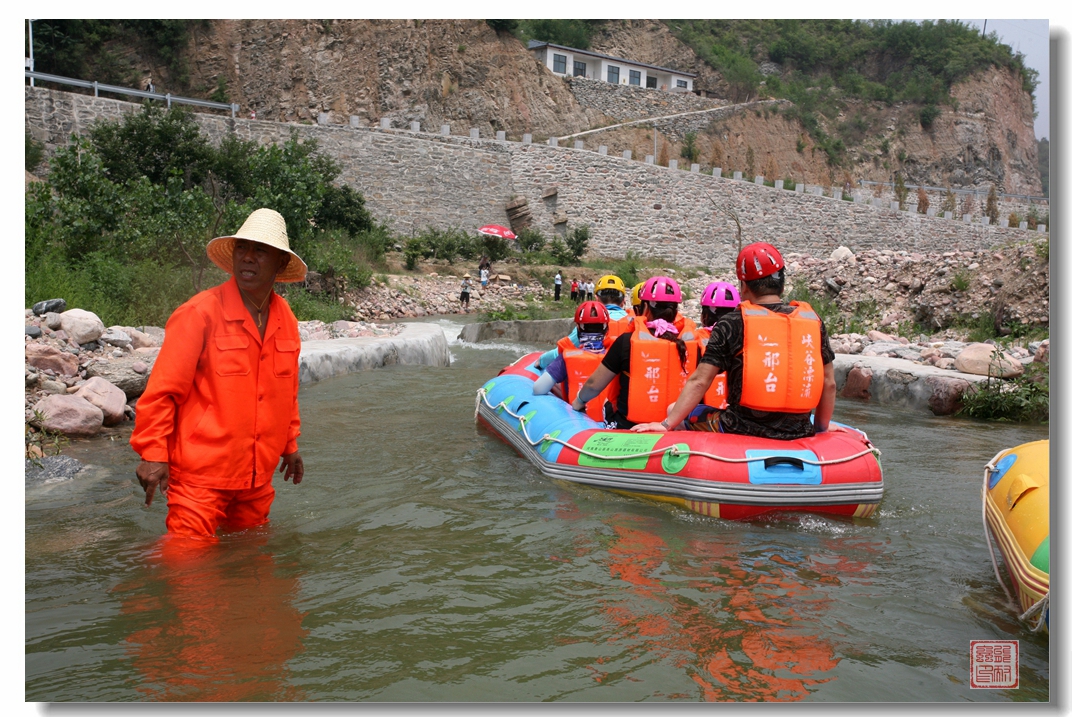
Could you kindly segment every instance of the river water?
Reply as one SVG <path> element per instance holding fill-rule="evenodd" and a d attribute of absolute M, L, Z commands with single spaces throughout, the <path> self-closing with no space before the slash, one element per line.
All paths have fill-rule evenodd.
<path fill-rule="evenodd" d="M 736 523 L 707 518 L 658 504 L 549 480 L 473 420 L 475 389 L 527 347 L 463 345 L 454 340 L 450 368 L 390 367 L 327 381 L 301 390 L 306 480 L 298 487 L 278 481 L 271 525 L 190 550 L 164 540 L 164 501 L 147 508 L 133 475 L 137 460 L 124 439 L 77 442 L 65 452 L 90 465 L 76 479 L 26 485 L 26 700 L 35 701 L 245 700 L 504 701 L 1046 701 L 1049 697 L 1048 641 L 1018 626 L 994 576 L 982 529 L 980 494 L 983 465 L 1000 449 L 1047 436 L 1047 428 L 990 424 L 840 402 L 834 419 L 864 429 L 882 452 L 887 494 L 875 517 L 855 521 L 800 514 Z M 1019 639 L 1020 687 L 1014 690 L 969 690 L 969 640 Z M 440 320 L 452 338 L 460 326 Z"/>

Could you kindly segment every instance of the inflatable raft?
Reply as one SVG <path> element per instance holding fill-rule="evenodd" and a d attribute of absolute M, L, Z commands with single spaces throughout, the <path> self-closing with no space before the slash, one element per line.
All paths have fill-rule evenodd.
<path fill-rule="evenodd" d="M 540 354 L 532 353 L 517 360 L 478 390 L 476 419 L 531 461 L 545 476 L 671 503 L 702 515 L 741 520 L 772 511 L 801 511 L 857 517 L 871 516 L 882 499 L 884 486 L 876 449 L 863 432 L 843 425 L 846 430 L 822 433 L 805 439 L 784 441 L 728 434 L 685 431 L 642 433 L 607 429 L 554 395 L 532 395 L 533 384 L 540 374 L 534 365 Z"/>
<path fill-rule="evenodd" d="M 988 544 L 996 576 L 1011 601 L 1019 604 L 1020 619 L 1028 623 L 1034 632 L 1048 631 L 1049 599 L 1049 440 L 1043 440 L 1024 444 L 998 453 L 985 467 L 982 491 L 984 524 Z M 990 536 L 995 539 L 1012 582 L 1015 597 L 1010 593 L 1001 576 Z"/>

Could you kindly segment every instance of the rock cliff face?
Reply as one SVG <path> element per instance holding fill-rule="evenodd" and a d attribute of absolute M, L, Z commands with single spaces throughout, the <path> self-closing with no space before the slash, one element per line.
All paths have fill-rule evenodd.
<path fill-rule="evenodd" d="M 426 129 L 454 123 L 456 133 L 476 126 L 485 137 L 503 129 L 515 137 L 527 131 L 542 136 L 586 129 L 603 119 L 599 113 L 581 108 L 565 83 L 541 66 L 516 37 L 498 34 L 480 20 L 345 20 L 335 21 L 281 20 L 275 21 L 217 20 L 195 34 L 187 51 L 193 86 L 215 87 L 220 74 L 225 78 L 231 100 L 257 112 L 257 118 L 292 122 L 316 119 L 320 112 L 330 113 L 333 123 L 346 123 L 351 114 L 373 124 L 387 116 L 399 127 L 418 120 Z"/>
<path fill-rule="evenodd" d="M 252 108 L 260 119 L 315 122 L 320 113 L 328 113 L 331 123 L 346 124 L 352 114 L 369 124 L 386 117 L 401 128 L 416 120 L 427 130 L 451 123 L 453 132 L 465 134 L 475 126 L 485 138 L 502 129 L 511 140 L 532 132 L 536 141 L 608 125 L 615 121 L 590 103 L 579 101 L 566 81 L 544 68 L 515 36 L 496 33 L 481 20 L 217 20 L 195 29 L 185 55 L 195 93 L 207 95 L 223 77 L 231 101 L 241 103 L 245 117 Z M 768 113 L 743 112 L 729 120 L 717 120 L 700 133 L 701 164 L 745 171 L 749 145 L 752 149 L 754 173 L 828 185 L 852 180 L 888 181 L 900 169 L 909 183 L 987 189 L 992 183 L 1005 193 L 1041 195 L 1031 101 L 1012 72 L 992 68 L 953 88 L 956 108 L 945 106 L 929 131 L 920 128 L 917 106 L 847 102 L 843 115 L 823 128 L 836 136 L 838 124 L 856 121 L 858 138 L 847 142 L 845 167 L 831 168 L 797 121 Z M 594 51 L 694 72 L 697 90 L 708 97 L 727 99 L 721 75 L 671 34 L 669 26 L 654 20 L 615 20 L 601 23 L 590 45 Z M 649 130 L 629 131 L 618 137 L 592 135 L 585 143 L 643 150 L 651 139 Z M 169 89 L 167 69 L 143 63 L 164 89 Z M 678 157 L 680 146 L 667 147 L 670 160 Z"/>

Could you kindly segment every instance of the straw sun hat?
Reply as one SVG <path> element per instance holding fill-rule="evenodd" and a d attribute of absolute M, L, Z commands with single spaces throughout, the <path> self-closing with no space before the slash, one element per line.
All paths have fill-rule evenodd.
<path fill-rule="evenodd" d="M 290 249 L 285 220 L 278 212 L 267 208 L 260 208 L 251 213 L 237 232 L 233 235 L 215 238 L 209 242 L 206 248 L 208 257 L 220 268 L 229 274 L 233 274 L 233 249 L 236 238 L 258 242 L 274 247 L 290 254 L 292 258 L 285 268 L 274 279 L 278 282 L 296 282 L 304 280 L 307 269 L 305 262 L 294 252 Z"/>

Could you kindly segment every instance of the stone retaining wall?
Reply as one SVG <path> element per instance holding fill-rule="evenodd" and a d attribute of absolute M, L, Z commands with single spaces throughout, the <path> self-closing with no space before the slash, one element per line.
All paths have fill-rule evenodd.
<path fill-rule="evenodd" d="M 473 343 L 489 341 L 506 341 L 534 345 L 546 345 L 548 349 L 564 336 L 569 334 L 573 326 L 573 320 L 569 318 L 545 320 L 495 321 L 491 322 L 466 324 L 458 336 L 462 341 Z"/>
<path fill-rule="evenodd" d="M 630 85 L 615 85 L 599 80 L 575 77 L 565 79 L 581 106 L 598 110 L 608 116 L 623 121 L 717 107 L 727 103 L 721 100 L 702 98 L 692 92 L 673 92 Z"/>
<path fill-rule="evenodd" d="M 427 227 L 458 227 L 470 231 L 487 222 L 508 224 L 505 204 L 518 196 L 527 199 L 534 227 L 548 234 L 587 224 L 591 229 L 591 253 L 623 257 L 629 250 L 690 265 L 729 267 L 736 253 L 735 227 L 723 207 L 737 212 L 747 241 L 769 241 L 785 251 L 821 255 L 843 244 L 856 252 L 866 249 L 901 249 L 919 251 L 985 248 L 1038 235 L 1018 229 L 973 224 L 785 190 L 644 163 L 643 158 L 629 159 L 599 154 L 596 142 L 583 149 L 389 129 L 277 123 L 197 114 L 197 121 L 215 141 L 229 132 L 260 142 L 282 141 L 295 131 L 302 138 L 314 138 L 342 167 L 341 179 L 363 193 L 372 213 L 403 233 Z M 128 102 L 26 87 L 26 127 L 51 150 L 99 118 L 114 118 L 139 106 Z"/>

